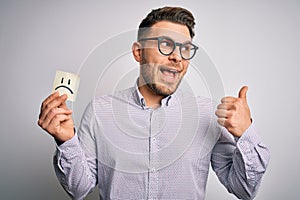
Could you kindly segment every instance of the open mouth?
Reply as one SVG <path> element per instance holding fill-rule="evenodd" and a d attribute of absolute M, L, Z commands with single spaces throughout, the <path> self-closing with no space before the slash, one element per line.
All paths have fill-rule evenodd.
<path fill-rule="evenodd" d="M 175 79 L 179 73 L 177 70 L 169 69 L 165 68 L 161 68 L 163 69 L 160 69 L 161 73 L 167 77 L 169 79 Z"/>

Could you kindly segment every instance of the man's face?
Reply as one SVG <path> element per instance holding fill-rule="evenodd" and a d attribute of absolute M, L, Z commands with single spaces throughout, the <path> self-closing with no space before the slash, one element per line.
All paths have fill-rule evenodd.
<path fill-rule="evenodd" d="M 158 95 L 167 96 L 172 94 L 175 92 L 187 70 L 190 61 L 182 59 L 180 53 L 179 46 L 177 46 L 173 53 L 167 56 L 160 53 L 157 40 L 146 40 L 148 41 L 143 41 L 142 58 L 140 69 L 140 79 L 142 79 L 142 83 L 147 85 L 153 91 Z M 153 25 L 149 34 L 147 34 L 146 38 L 149 38 L 165 36 L 170 38 L 176 42 L 183 43 L 191 40 L 188 28 L 184 25 L 179 24 L 166 21 L 162 21 Z"/>

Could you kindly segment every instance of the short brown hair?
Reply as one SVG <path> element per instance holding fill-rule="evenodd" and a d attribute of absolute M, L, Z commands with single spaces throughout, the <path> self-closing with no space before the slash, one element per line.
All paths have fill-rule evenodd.
<path fill-rule="evenodd" d="M 143 34 L 145 29 L 150 27 L 154 25 L 156 23 L 160 21 L 168 21 L 181 24 L 186 26 L 188 27 L 191 38 L 193 38 L 195 34 L 194 31 L 194 27 L 195 23 L 194 18 L 191 12 L 186 9 L 179 7 L 162 7 L 164 8 L 153 9 L 142 21 L 139 26 L 138 35 L 138 39 L 140 39 Z"/>

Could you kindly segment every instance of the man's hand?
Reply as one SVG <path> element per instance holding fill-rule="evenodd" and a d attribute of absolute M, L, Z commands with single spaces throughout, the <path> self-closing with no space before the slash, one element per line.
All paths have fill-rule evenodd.
<path fill-rule="evenodd" d="M 41 127 L 51 135 L 57 140 L 60 142 L 64 142 L 70 139 L 74 136 L 74 124 L 72 118 L 72 110 L 68 109 L 66 105 L 67 95 L 65 95 L 59 96 L 58 92 L 52 94 L 44 100 L 42 104 L 38 122 L 38 125 Z"/>
<path fill-rule="evenodd" d="M 239 92 L 238 98 L 232 97 L 225 97 L 221 99 L 221 104 L 219 104 L 215 113 L 218 118 L 218 123 L 223 126 L 233 135 L 237 137 L 240 137 L 244 132 L 251 124 L 251 119 L 250 110 L 247 103 L 246 95 L 248 88 L 247 86 L 243 86 Z"/>

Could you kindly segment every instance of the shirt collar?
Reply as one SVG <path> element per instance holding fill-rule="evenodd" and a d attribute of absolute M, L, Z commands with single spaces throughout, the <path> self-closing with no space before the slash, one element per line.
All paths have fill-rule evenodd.
<path fill-rule="evenodd" d="M 135 95 L 134 94 L 135 101 L 136 103 L 144 109 L 150 108 L 146 105 L 146 103 L 143 96 L 140 92 L 138 86 L 138 80 L 137 80 L 134 87 L 134 91 Z M 172 100 L 170 100 L 175 98 L 173 98 L 174 94 L 173 94 L 171 95 L 170 95 L 166 97 L 161 100 L 161 107 L 165 107 L 169 106 Z"/>

